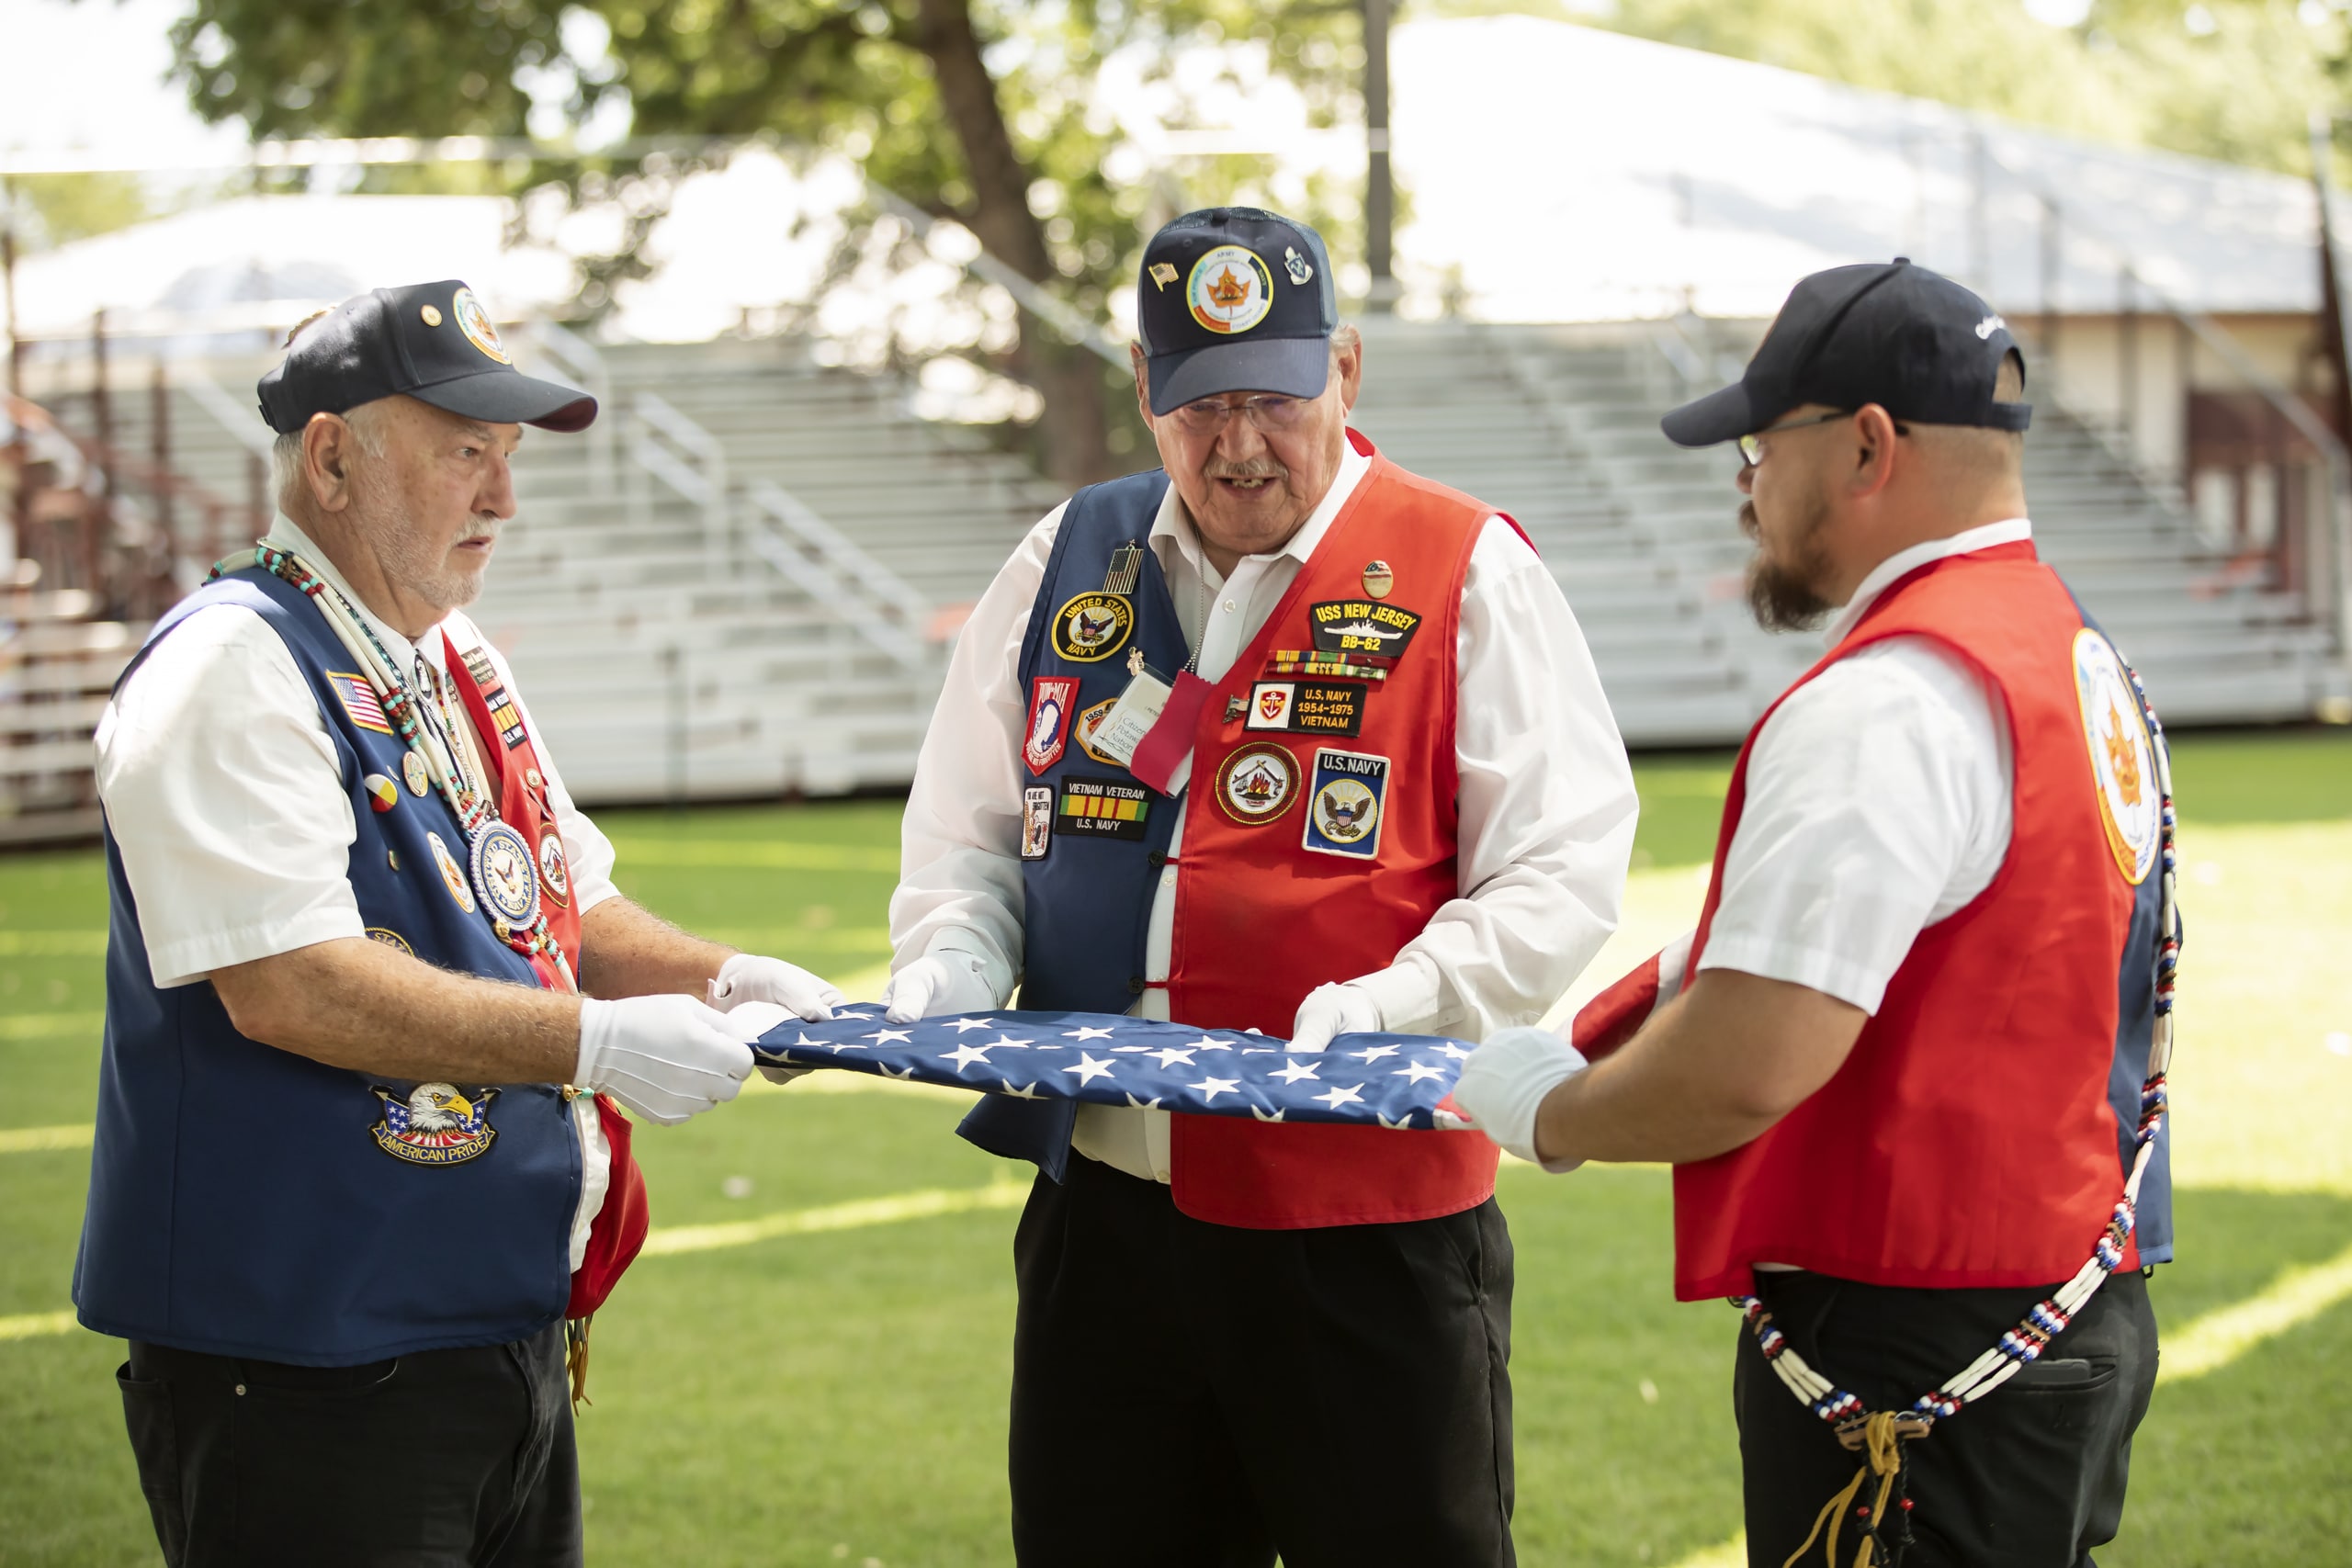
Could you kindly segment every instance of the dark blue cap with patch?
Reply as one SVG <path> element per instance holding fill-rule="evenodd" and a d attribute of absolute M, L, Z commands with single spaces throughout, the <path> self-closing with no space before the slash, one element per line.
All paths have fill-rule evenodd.
<path fill-rule="evenodd" d="M 1235 207 L 1195 210 L 1173 220 L 1155 235 L 1144 253 L 1137 293 L 1138 335 L 1146 355 L 1151 408 L 1156 416 L 1202 398 L 1240 390 L 1310 398 L 1321 394 L 1329 378 L 1330 337 L 1338 324 L 1336 298 L 1326 247 L 1313 227 L 1263 209 Z"/>
<path fill-rule="evenodd" d="M 525 423 L 560 432 L 583 430 L 596 417 L 597 402 L 583 390 L 523 375 L 514 367 L 486 310 L 466 284 L 455 279 L 401 288 L 379 288 L 348 300 L 296 329 L 282 362 L 261 378 L 257 389 L 264 421 L 281 434 L 301 430 L 316 412 L 340 413 L 385 397 L 402 394 L 461 416 L 491 423 Z"/>
<path fill-rule="evenodd" d="M 1875 403 L 1897 420 L 2022 432 L 2030 424 L 2030 404 L 1995 400 L 1998 372 L 2007 355 L 2021 354 L 2003 318 L 1975 293 L 1949 278 L 1898 256 L 1893 263 L 1841 266 L 1812 274 L 1796 284 L 1738 382 L 1668 412 L 1660 425 L 1669 439 L 1683 446 L 1707 446 L 1763 430 L 1797 407 L 1813 403 L 1847 411 Z"/>

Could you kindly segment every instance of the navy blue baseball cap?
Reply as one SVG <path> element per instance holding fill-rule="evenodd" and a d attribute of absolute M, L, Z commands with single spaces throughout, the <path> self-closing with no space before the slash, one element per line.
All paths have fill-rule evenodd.
<path fill-rule="evenodd" d="M 401 288 L 379 288 L 349 299 L 296 330 L 282 362 L 261 378 L 257 389 L 262 416 L 280 434 L 300 431 L 318 412 L 339 413 L 388 396 L 403 394 L 456 414 L 491 423 L 525 423 L 560 432 L 582 430 L 597 416 L 596 400 L 581 389 L 524 375 L 515 368 L 486 310 L 465 283 L 455 279 Z"/>
<path fill-rule="evenodd" d="M 1201 398 L 1236 391 L 1260 391 L 1309 399 L 1322 393 L 1329 379 L 1330 337 L 1338 324 L 1336 297 L 1326 246 L 1313 227 L 1261 209 L 1233 207 L 1195 210 L 1173 220 L 1153 237 L 1144 254 L 1137 288 L 1138 336 L 1145 351 L 1151 412 L 1158 416 Z"/>
<path fill-rule="evenodd" d="M 2023 356 L 2002 317 L 1973 290 L 1900 256 L 1891 263 L 1841 266 L 1813 274 L 1797 283 L 1738 382 L 1669 412 L 1660 422 L 1667 437 L 1682 446 L 1708 446 L 1765 429 L 1795 407 L 1816 403 L 1842 410 L 1877 403 L 1896 420 L 2022 432 L 2030 424 L 2030 404 L 1994 400 L 1998 372 L 2008 355 Z"/>

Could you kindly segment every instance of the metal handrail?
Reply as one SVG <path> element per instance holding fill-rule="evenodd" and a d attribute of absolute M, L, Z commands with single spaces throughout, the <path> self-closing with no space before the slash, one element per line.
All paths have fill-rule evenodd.
<path fill-rule="evenodd" d="M 601 415 L 587 430 L 592 481 L 601 490 L 609 490 L 615 478 L 616 428 L 619 411 L 614 408 L 610 371 L 601 353 L 585 339 L 553 321 L 539 319 L 521 323 L 521 333 L 561 371 L 597 400 Z"/>
<path fill-rule="evenodd" d="M 1005 289 L 1018 304 L 1046 323 L 1069 343 L 1091 351 L 1122 372 L 1129 371 L 1132 363 L 1125 343 L 991 254 L 980 245 L 969 260 L 958 264 L 967 273 Z M 933 216 L 894 192 L 869 181 L 866 187 L 876 205 L 909 224 L 920 235 L 928 239 L 939 223 Z"/>
<path fill-rule="evenodd" d="M 752 509 L 747 532 L 753 550 L 768 564 L 821 603 L 837 605 L 860 597 L 848 590 L 851 582 L 863 589 L 866 606 L 876 613 L 847 615 L 850 626 L 908 670 L 921 667 L 927 658 L 922 647 L 932 607 L 922 593 L 856 546 L 808 504 L 771 480 L 762 479 L 747 486 L 744 496 Z"/>

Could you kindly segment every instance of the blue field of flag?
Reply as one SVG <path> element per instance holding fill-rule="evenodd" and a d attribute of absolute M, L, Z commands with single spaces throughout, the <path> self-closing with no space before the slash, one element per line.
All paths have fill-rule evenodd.
<path fill-rule="evenodd" d="M 1449 1094 L 1471 1047 L 1460 1041 L 1423 1035 L 1355 1033 L 1338 1036 L 1324 1053 L 1291 1053 L 1283 1042 L 1240 1032 L 1095 1013 L 1007 1010 L 889 1024 L 876 1005 L 842 1009 L 826 1023 L 788 1020 L 752 1043 L 763 1065 L 832 1067 L 1031 1099 L 1053 1099 L 1289 1122 L 1335 1122 L 1404 1128 L 1459 1128 L 1465 1123 L 1438 1104 Z"/>

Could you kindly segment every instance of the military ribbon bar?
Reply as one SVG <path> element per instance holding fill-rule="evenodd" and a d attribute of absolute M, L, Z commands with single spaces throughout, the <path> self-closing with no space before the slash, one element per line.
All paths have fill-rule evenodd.
<path fill-rule="evenodd" d="M 1472 1047 L 1460 1041 L 1422 1035 L 1353 1033 L 1338 1036 L 1323 1053 L 1293 1053 L 1283 1041 L 1248 1032 L 1095 1013 L 1003 1010 L 890 1024 L 876 1005 L 842 1009 L 826 1023 L 786 1020 L 751 1043 L 764 1065 L 831 1067 L 1001 1094 L 1288 1122 L 1310 1122 L 1452 1131 L 1471 1125 L 1445 1101 Z"/>

